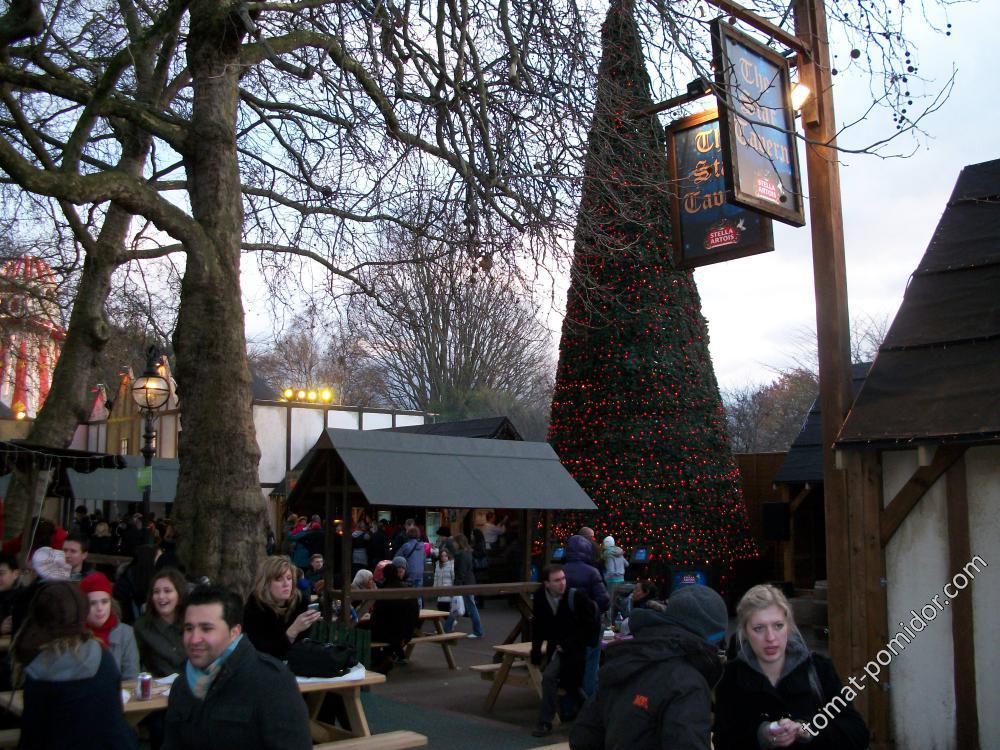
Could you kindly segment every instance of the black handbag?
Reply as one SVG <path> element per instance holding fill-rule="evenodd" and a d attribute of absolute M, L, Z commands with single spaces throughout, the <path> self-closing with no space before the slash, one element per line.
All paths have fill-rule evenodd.
<path fill-rule="evenodd" d="M 323 644 L 306 638 L 291 645 L 287 654 L 287 663 L 290 670 L 297 676 L 315 678 L 329 678 L 342 676 L 350 671 L 358 662 L 357 653 L 355 649 L 347 645 L 336 643 Z"/>

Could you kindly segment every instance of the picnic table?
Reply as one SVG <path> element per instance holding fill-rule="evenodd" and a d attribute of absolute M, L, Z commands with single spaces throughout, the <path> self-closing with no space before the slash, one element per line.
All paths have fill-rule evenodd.
<path fill-rule="evenodd" d="M 325 680 L 311 679 L 298 681 L 298 687 L 305 699 L 310 719 L 310 729 L 314 742 L 323 743 L 351 738 L 368 737 L 372 735 L 361 700 L 361 688 L 386 682 L 384 675 L 375 672 L 363 671 L 362 667 L 351 671 L 361 676 Z M 134 700 L 135 681 L 123 682 L 122 690 L 129 693 L 129 699 L 124 705 L 123 710 L 127 722 L 134 727 L 151 713 L 167 709 L 168 702 L 167 686 L 154 683 L 153 696 L 150 700 Z M 325 695 L 329 691 L 340 694 L 343 698 L 350 725 L 350 731 L 316 720 Z M 23 712 L 23 691 L 0 692 L 0 706 L 19 717 Z"/>
<path fill-rule="evenodd" d="M 454 642 L 467 636 L 464 632 L 457 632 L 445 633 L 444 622 L 449 617 L 449 612 L 425 608 L 420 610 L 420 620 L 421 624 L 429 621 L 433 623 L 436 632 L 429 634 L 424 634 L 411 638 L 405 649 L 404 655 L 406 659 L 410 659 L 415 646 L 426 643 L 436 644 L 440 645 L 449 668 L 454 670 L 458 669 L 452 649 Z"/>
<path fill-rule="evenodd" d="M 484 712 L 491 712 L 502 688 L 507 683 L 533 686 L 540 699 L 542 695 L 542 676 L 540 668 L 530 662 L 531 642 L 519 642 L 521 643 L 498 644 L 493 646 L 494 650 L 502 656 L 500 664 L 478 665 L 470 668 L 480 673 L 484 679 L 491 679 L 493 683 L 484 705 Z"/>

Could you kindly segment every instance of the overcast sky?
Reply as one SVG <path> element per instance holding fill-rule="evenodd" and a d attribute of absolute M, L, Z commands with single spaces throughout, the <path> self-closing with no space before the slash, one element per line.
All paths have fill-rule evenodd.
<path fill-rule="evenodd" d="M 1000 1 L 987 1 L 951 8 L 952 37 L 927 33 L 919 36 L 919 72 L 941 86 L 956 69 L 956 84 L 947 104 L 923 123 L 929 135 L 910 159 L 883 159 L 868 155 L 843 154 L 841 168 L 850 315 L 895 315 L 908 280 L 924 252 L 962 166 L 1000 158 L 1000 111 L 995 59 L 996 31 L 1000 26 Z M 710 331 L 711 349 L 720 385 L 724 388 L 773 378 L 769 366 L 782 366 L 795 346 L 789 341 L 802 326 L 816 327 L 809 227 L 797 229 L 775 223 L 775 252 L 701 268 L 695 273 Z M 871 101 L 864 81 L 838 76 L 835 80 L 835 104 L 839 123 L 851 118 Z M 845 147 L 861 147 L 894 131 L 889 114 L 880 114 L 871 122 L 849 130 L 839 142 Z M 905 138 L 894 151 L 911 151 L 914 141 Z"/>

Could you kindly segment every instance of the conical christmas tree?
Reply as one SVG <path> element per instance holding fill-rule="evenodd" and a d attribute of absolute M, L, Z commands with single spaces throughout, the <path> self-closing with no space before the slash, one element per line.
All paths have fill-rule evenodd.
<path fill-rule="evenodd" d="M 675 567 L 731 566 L 734 560 L 756 555 L 740 491 L 738 472 L 729 447 L 720 395 L 708 348 L 707 327 L 691 272 L 674 268 L 670 240 L 670 187 L 662 131 L 657 117 L 638 114 L 653 103 L 631 0 L 613 0 L 602 30 L 603 55 L 599 71 L 597 104 L 589 138 L 584 188 L 575 236 L 575 250 L 551 416 L 550 441 L 563 463 L 598 505 L 598 513 L 560 513 L 554 531 L 562 539 L 586 523 L 628 549 L 647 547 L 653 559 Z"/>

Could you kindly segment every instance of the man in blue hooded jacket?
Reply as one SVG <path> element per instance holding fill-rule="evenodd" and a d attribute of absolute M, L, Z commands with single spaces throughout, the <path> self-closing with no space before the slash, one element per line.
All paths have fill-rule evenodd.
<path fill-rule="evenodd" d="M 610 597 L 601 575 L 593 563 L 593 544 L 583 536 L 575 535 L 567 539 L 565 556 L 563 565 L 568 587 L 581 590 L 596 604 L 599 615 L 603 616 L 608 611 L 610 604 Z M 597 688 L 597 675 L 600 659 L 600 645 L 587 648 L 582 688 L 588 697 L 593 696 Z"/>

